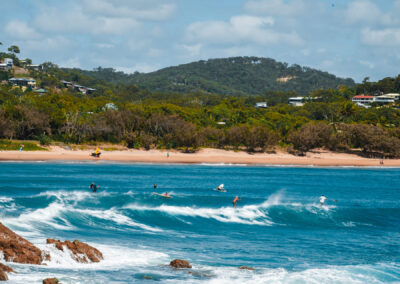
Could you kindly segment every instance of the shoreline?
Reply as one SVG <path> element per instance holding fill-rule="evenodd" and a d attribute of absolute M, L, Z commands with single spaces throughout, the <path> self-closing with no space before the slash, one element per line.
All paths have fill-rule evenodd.
<path fill-rule="evenodd" d="M 256 153 L 250 154 L 246 152 L 239 151 L 239 152 L 208 148 L 202 149 L 195 153 L 184 153 L 174 150 L 148 150 L 150 151 L 132 149 L 128 150 L 102 151 L 101 158 L 95 158 L 90 156 L 91 150 L 69 150 L 56 146 L 52 146 L 46 151 L 0 151 L 0 161 L 107 161 L 137 163 L 174 164 L 205 164 L 260 165 L 304 166 L 353 167 L 400 167 L 400 159 L 388 159 L 384 160 L 384 165 L 380 165 L 380 159 L 360 157 L 354 154 L 340 153 L 336 153 L 324 150 L 319 150 L 307 153 L 306 156 L 295 156 L 285 152 L 277 152 L 272 154 L 266 153 Z"/>

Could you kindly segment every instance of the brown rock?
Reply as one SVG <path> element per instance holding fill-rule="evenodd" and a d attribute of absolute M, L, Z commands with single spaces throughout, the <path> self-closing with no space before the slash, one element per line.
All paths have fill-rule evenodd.
<path fill-rule="evenodd" d="M 0 250 L 4 255 L 4 259 L 7 261 L 20 263 L 33 264 L 41 264 L 43 260 L 42 254 L 41 250 L 25 239 L 15 233 L 1 223 L 0 224 Z"/>
<path fill-rule="evenodd" d="M 239 266 L 241 267 L 238 267 L 238 269 L 245 270 L 249 270 L 253 271 L 256 269 L 252 267 L 243 266 Z"/>
<path fill-rule="evenodd" d="M 45 284 L 60 284 L 58 279 L 56 278 L 46 278 L 48 279 L 44 279 L 42 283 Z"/>
<path fill-rule="evenodd" d="M 85 243 L 75 240 L 72 242 L 67 240 L 63 242 L 59 240 L 49 239 L 47 239 L 47 244 L 54 244 L 56 248 L 62 251 L 64 251 L 64 247 L 65 247 L 71 251 L 73 255 L 73 259 L 78 262 L 82 263 L 95 262 L 101 262 L 99 261 L 103 259 L 103 256 L 101 252 L 95 248 Z"/>
<path fill-rule="evenodd" d="M 15 273 L 15 271 L 10 267 L 1 263 L 0 264 L 0 281 L 7 281 L 8 279 L 8 275 L 6 274 L 12 272 Z"/>
<path fill-rule="evenodd" d="M 192 267 L 188 261 L 179 259 L 176 259 L 170 262 L 170 266 L 174 267 L 175 268 L 192 268 Z"/>

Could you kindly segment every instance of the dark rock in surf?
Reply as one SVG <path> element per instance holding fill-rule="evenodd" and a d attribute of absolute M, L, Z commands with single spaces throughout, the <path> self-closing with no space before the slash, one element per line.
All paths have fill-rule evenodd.
<path fill-rule="evenodd" d="M 18 235 L 5 226 L 0 222 L 0 252 L 2 252 L 6 261 L 27 264 L 42 264 L 43 258 L 42 251 L 31 243 L 22 237 Z"/>
<path fill-rule="evenodd" d="M 238 267 L 238 269 L 243 270 L 249 270 L 253 271 L 256 269 L 252 267 L 243 266 L 239 266 L 241 267 Z"/>
<path fill-rule="evenodd" d="M 192 268 L 192 267 L 188 261 L 179 259 L 176 259 L 170 262 L 170 266 L 176 268 Z"/>
<path fill-rule="evenodd" d="M 85 243 L 75 240 L 72 242 L 67 240 L 63 242 L 59 240 L 51 239 L 47 239 L 47 244 L 53 244 L 59 250 L 64 251 L 64 247 L 72 252 L 72 258 L 76 261 L 80 263 L 99 262 L 103 260 L 103 256 L 101 252 L 95 248 Z"/>
<path fill-rule="evenodd" d="M 42 283 L 45 284 L 61 284 L 57 278 L 46 278 L 48 279 L 44 279 Z"/>
<path fill-rule="evenodd" d="M 7 273 L 14 272 L 12 273 L 16 273 L 12 268 L 8 266 L 1 263 L 0 264 L 0 281 L 6 281 L 8 280 L 8 276 Z"/>

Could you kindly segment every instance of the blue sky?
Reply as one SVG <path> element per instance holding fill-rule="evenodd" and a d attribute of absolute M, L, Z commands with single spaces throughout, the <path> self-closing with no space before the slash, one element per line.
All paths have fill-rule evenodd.
<path fill-rule="evenodd" d="M 156 0 L 0 0 L 2 15 L 0 19 L 0 40 L 3 44 L 0 49 L 4 50 L 9 46 L 15 44 L 21 48 L 21 57 L 32 59 L 35 64 L 50 61 L 64 67 L 77 67 L 90 70 L 99 66 L 110 67 L 130 73 L 135 71 L 150 72 L 165 67 L 201 60 L 234 56 L 253 56 L 268 57 L 291 64 L 300 64 L 329 72 L 342 77 L 350 77 L 360 82 L 366 76 L 375 81 L 388 76 L 397 76 L 400 72 L 400 0 L 371 1 L 365 0 Z"/>

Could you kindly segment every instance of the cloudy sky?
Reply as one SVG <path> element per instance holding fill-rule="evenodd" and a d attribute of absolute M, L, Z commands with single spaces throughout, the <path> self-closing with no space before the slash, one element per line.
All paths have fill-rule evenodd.
<path fill-rule="evenodd" d="M 291 64 L 299 64 L 327 71 L 342 77 L 350 77 L 360 82 L 365 76 L 377 80 L 389 76 L 397 76 L 400 72 L 400 0 L 371 1 L 367 0 L 67 0 L 0 0 L 1 15 L 0 20 L 0 51 L 13 44 L 20 46 L 22 58 L 30 58 L 36 63 L 48 61 L 67 67 L 78 67 L 90 70 L 98 66 L 110 67 L 127 72 L 150 72 L 161 68 L 204 59 L 237 56 L 253 56 L 268 57 Z"/>

